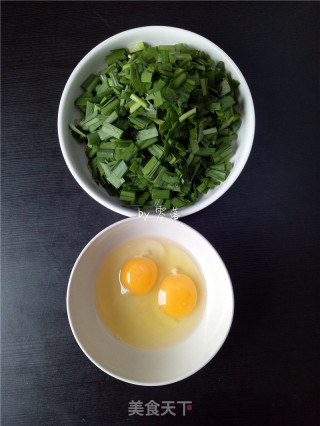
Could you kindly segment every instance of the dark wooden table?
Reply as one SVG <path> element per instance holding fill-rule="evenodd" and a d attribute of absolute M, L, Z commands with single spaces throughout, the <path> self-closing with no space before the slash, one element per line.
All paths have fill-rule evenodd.
<path fill-rule="evenodd" d="M 310 426 L 319 424 L 319 313 L 320 217 L 319 186 L 320 182 L 319 75 L 320 6 L 317 2 L 2 2 L 2 313 L 2 425 L 98 425 L 149 424 L 249 425 L 297 425 Z M 74 339 L 67 319 L 65 297 L 70 271 L 81 249 L 99 231 L 123 217 L 104 208 L 88 196 L 75 181 L 66 166 L 59 147 L 56 125 L 59 100 L 66 81 L 74 67 L 87 52 L 101 41 L 123 30 L 151 24 L 177 26 L 196 32 L 213 41 L 230 55 L 242 71 L 251 89 L 255 105 L 257 125 L 253 150 L 243 173 L 229 191 L 214 204 L 197 214 L 181 219 L 202 233 L 217 249 L 229 269 L 235 291 L 235 317 L 228 339 L 215 358 L 194 376 L 172 385 L 152 388 L 126 384 L 103 373 L 86 358 Z M 176 417 L 169 413 L 161 417 L 128 415 L 130 401 L 139 401 L 145 404 L 152 400 L 163 405 L 167 401 L 175 401 Z M 182 408 L 176 401 L 192 401 L 192 408 L 183 417 Z"/>

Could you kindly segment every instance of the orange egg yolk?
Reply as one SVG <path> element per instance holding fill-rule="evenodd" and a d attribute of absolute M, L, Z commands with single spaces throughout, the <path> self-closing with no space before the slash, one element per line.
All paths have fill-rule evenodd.
<path fill-rule="evenodd" d="M 176 318 L 180 318 L 189 314 L 195 307 L 197 299 L 197 290 L 194 283 L 187 275 L 181 274 L 174 274 L 167 277 L 162 281 L 158 295 L 158 304 L 167 315 Z"/>
<path fill-rule="evenodd" d="M 157 280 L 158 274 L 158 270 L 156 264 L 151 260 L 147 258 L 141 257 L 134 257 L 127 262 L 123 267 L 120 274 L 120 278 L 122 285 L 126 288 L 132 293 L 138 295 L 142 295 L 148 293 L 154 286 Z"/>

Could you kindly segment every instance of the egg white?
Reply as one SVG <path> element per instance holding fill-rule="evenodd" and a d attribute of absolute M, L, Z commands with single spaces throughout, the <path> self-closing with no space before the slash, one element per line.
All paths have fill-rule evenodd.
<path fill-rule="evenodd" d="M 123 342 L 135 347 L 147 349 L 156 349 L 170 346 L 184 339 L 193 331 L 200 320 L 205 307 L 205 288 L 203 275 L 196 261 L 186 250 L 169 240 L 149 237 L 141 237 L 128 240 L 117 247 L 108 254 L 100 267 L 95 284 L 95 299 L 97 311 L 101 321 L 112 334 Z M 192 312 L 184 318 L 178 319 L 170 317 L 164 313 L 158 304 L 158 296 L 160 284 L 163 279 L 173 273 L 183 273 L 189 276 L 194 282 L 197 288 L 198 297 L 196 306 Z M 158 279 L 154 288 L 148 293 L 144 295 L 135 295 L 129 292 L 121 285 L 119 277 L 121 269 L 126 262 L 132 258 L 141 256 L 149 258 L 155 262 L 158 268 Z"/>

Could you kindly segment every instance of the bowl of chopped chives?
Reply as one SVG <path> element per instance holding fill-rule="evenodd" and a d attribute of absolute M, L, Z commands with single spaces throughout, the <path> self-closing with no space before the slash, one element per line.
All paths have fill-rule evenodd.
<path fill-rule="evenodd" d="M 253 101 L 247 82 L 238 67 L 228 55 L 211 41 L 195 33 L 179 28 L 160 26 L 150 26 L 128 30 L 111 37 L 94 47 L 77 65 L 70 76 L 62 93 L 58 115 L 58 136 L 63 156 L 70 171 L 82 188 L 99 203 L 120 214 L 131 217 L 144 211 L 159 212 L 178 212 L 179 217 L 190 215 L 207 207 L 222 196 L 238 178 L 248 159 L 254 138 L 255 116 Z"/>

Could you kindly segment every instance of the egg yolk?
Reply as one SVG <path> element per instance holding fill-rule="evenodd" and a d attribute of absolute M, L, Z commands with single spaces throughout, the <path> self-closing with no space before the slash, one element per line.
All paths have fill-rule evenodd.
<path fill-rule="evenodd" d="M 195 284 L 187 275 L 181 274 L 174 274 L 167 277 L 162 281 L 158 295 L 158 304 L 167 315 L 176 318 L 180 318 L 189 314 L 195 307 L 197 299 L 197 290 Z"/>
<path fill-rule="evenodd" d="M 142 257 L 134 257 L 127 262 L 123 267 L 120 274 L 120 278 L 122 285 L 128 289 L 132 294 L 140 295 L 148 293 L 154 286 L 157 280 L 158 274 L 158 270 L 156 264 L 150 259 Z"/>

